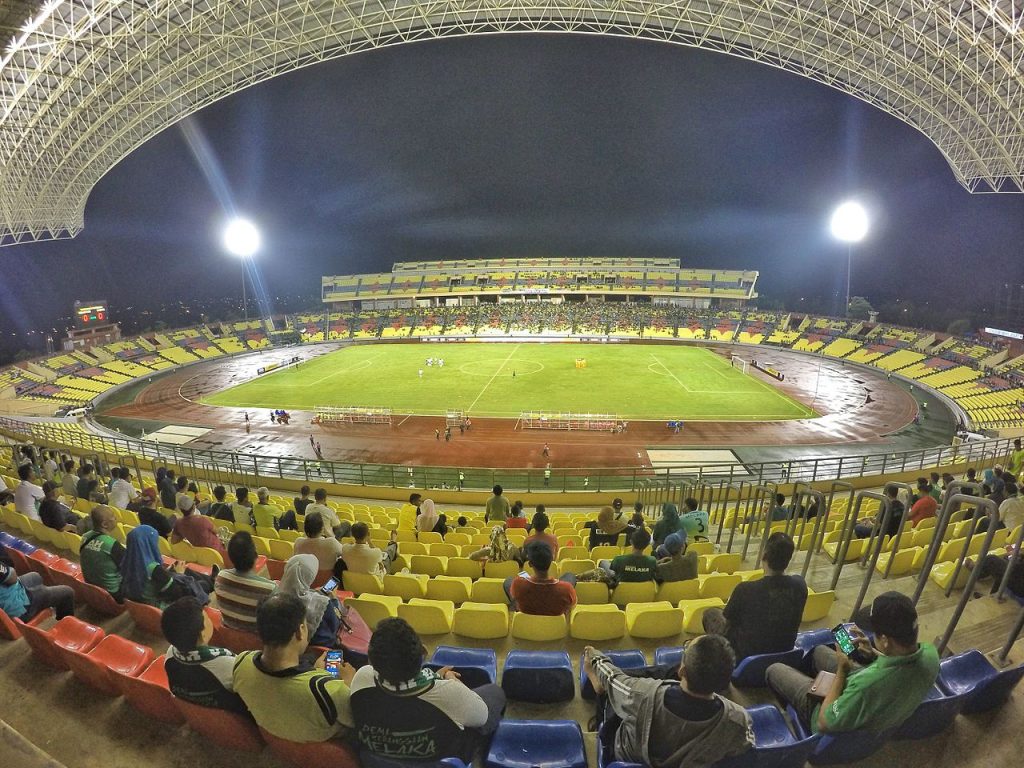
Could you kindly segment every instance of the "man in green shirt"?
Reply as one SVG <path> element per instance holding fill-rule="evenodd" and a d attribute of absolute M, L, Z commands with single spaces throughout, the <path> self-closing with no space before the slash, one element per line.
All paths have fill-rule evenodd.
<path fill-rule="evenodd" d="M 643 528 L 634 532 L 631 537 L 631 542 L 633 549 L 631 553 L 617 556 L 610 561 L 602 561 L 598 566 L 610 572 L 615 576 L 617 583 L 630 582 L 643 582 L 655 580 L 657 569 L 657 560 L 652 556 L 644 553 L 651 541 L 651 534 Z"/>
<path fill-rule="evenodd" d="M 493 488 L 493 496 L 486 502 L 485 511 L 485 522 L 505 523 L 510 514 L 510 505 L 507 499 L 503 495 L 503 487 L 496 484 Z"/>
<path fill-rule="evenodd" d="M 1008 464 L 1008 471 L 1016 477 L 1020 475 L 1024 469 L 1024 449 L 1022 449 L 1022 442 L 1021 438 L 1016 438 L 1013 444 L 1015 449 L 1011 452 Z"/>
<path fill-rule="evenodd" d="M 110 534 L 116 529 L 117 523 L 113 511 L 110 507 L 101 505 L 93 508 L 90 514 L 92 529 L 83 536 L 80 549 L 80 561 L 84 580 L 88 583 L 101 587 L 107 591 L 119 602 L 123 601 L 120 567 L 125 555 L 125 548 Z"/>
<path fill-rule="evenodd" d="M 858 648 L 855 654 L 865 665 L 857 664 L 840 650 L 822 646 L 815 648 L 813 655 L 815 670 L 835 673 L 835 677 L 822 702 L 809 693 L 815 680 L 783 664 L 772 664 L 765 673 L 768 684 L 779 697 L 792 705 L 814 733 L 836 733 L 860 730 L 879 732 L 898 727 L 916 710 L 934 684 L 939 670 L 938 650 L 931 644 L 918 642 L 918 627 L 916 611 L 909 597 L 897 592 L 886 592 L 875 599 L 866 622 L 875 633 L 874 647 L 856 626 L 851 630 Z"/>

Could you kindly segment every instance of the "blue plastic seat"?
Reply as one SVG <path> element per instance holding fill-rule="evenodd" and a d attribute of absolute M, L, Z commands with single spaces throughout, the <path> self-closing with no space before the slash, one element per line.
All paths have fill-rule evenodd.
<path fill-rule="evenodd" d="M 655 665 L 671 664 L 677 667 L 681 664 L 684 653 L 684 647 L 659 647 L 655 653 Z"/>
<path fill-rule="evenodd" d="M 714 768 L 801 768 L 815 749 L 821 737 L 816 734 L 797 739 L 790 730 L 780 710 L 772 705 L 759 705 L 746 710 L 751 719 L 756 746 L 743 754 L 723 759 L 714 764 Z"/>
<path fill-rule="evenodd" d="M 36 551 L 37 547 L 29 542 L 13 536 L 12 548 L 16 549 L 24 554 L 30 554 Z"/>
<path fill-rule="evenodd" d="M 1024 675 L 1024 663 L 999 672 L 982 653 L 975 649 L 940 661 L 940 670 L 937 685 L 948 695 L 958 695 L 963 694 L 967 697 L 962 710 L 965 715 L 987 711 L 1003 704 Z"/>
<path fill-rule="evenodd" d="M 951 725 L 957 715 L 961 712 L 968 697 L 967 693 L 949 696 L 945 696 L 937 686 L 933 686 L 924 700 L 910 717 L 897 729 L 894 738 L 900 740 L 929 738 L 942 732 Z"/>
<path fill-rule="evenodd" d="M 647 666 L 646 658 L 640 649 L 627 649 L 625 650 L 611 650 L 601 652 L 606 656 L 620 669 L 637 669 Z M 596 694 L 590 681 L 583 669 L 583 658 L 581 654 L 580 663 L 580 674 L 579 678 L 581 697 L 587 700 L 592 700 L 596 698 Z"/>
<path fill-rule="evenodd" d="M 805 632 L 799 633 L 796 638 L 794 645 L 795 648 L 808 652 L 812 651 L 816 647 L 820 645 L 830 645 L 834 643 L 834 638 L 830 629 L 818 629 Z"/>
<path fill-rule="evenodd" d="M 581 728 L 576 721 L 562 720 L 517 720 L 503 719 L 494 734 L 485 762 L 486 768 L 587 768 L 587 761 Z"/>
<path fill-rule="evenodd" d="M 496 651 L 489 649 L 467 648 L 448 646 L 438 646 L 431 658 L 424 666 L 437 670 L 447 666 L 453 667 L 461 676 L 462 682 L 470 688 L 475 688 L 488 683 L 494 683 L 497 679 L 497 660 Z"/>
<path fill-rule="evenodd" d="M 17 538 L 5 531 L 0 531 L 0 546 L 7 547 L 12 546 L 16 539 Z"/>
<path fill-rule="evenodd" d="M 405 759 L 391 758 L 375 754 L 364 749 L 360 749 L 359 760 L 361 768 L 472 768 L 472 765 L 468 766 L 459 758 L 447 758 L 437 761 L 417 761 Z"/>
<path fill-rule="evenodd" d="M 501 685 L 509 699 L 538 703 L 548 703 L 572 700 L 575 695 L 575 678 L 571 661 L 567 652 L 549 651 L 533 651 L 513 650 L 508 653 L 503 670 Z"/>
<path fill-rule="evenodd" d="M 794 648 L 790 650 L 779 653 L 752 655 L 744 659 L 736 665 L 732 677 L 732 683 L 739 687 L 762 687 L 766 686 L 765 674 L 768 667 L 772 664 L 779 663 L 796 668 L 800 666 L 804 658 L 804 652 L 800 649 Z"/>
<path fill-rule="evenodd" d="M 819 740 L 807 760 L 813 765 L 831 765 L 855 762 L 868 757 L 879 750 L 894 732 L 895 727 L 881 732 L 875 732 L 863 730 L 829 734 L 818 734 Z M 810 737 L 805 724 L 801 722 L 798 713 L 789 705 L 787 713 L 797 732 L 797 736 L 802 740 Z"/>

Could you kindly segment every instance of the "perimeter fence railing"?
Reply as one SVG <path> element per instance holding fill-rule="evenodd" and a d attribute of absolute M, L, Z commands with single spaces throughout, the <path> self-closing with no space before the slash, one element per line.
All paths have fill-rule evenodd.
<path fill-rule="evenodd" d="M 635 492 L 647 506 L 671 500 L 681 504 L 695 489 L 702 504 L 734 503 L 750 494 L 748 489 L 796 483 L 828 482 L 927 470 L 935 467 L 962 464 L 982 470 L 1006 459 L 1014 447 L 1010 437 L 900 452 L 762 462 L 707 463 L 698 466 L 558 468 L 545 469 L 424 466 L 344 462 L 202 449 L 126 437 L 88 433 L 62 422 L 33 422 L 0 416 L 0 432 L 8 442 L 26 442 L 92 456 L 106 464 L 137 465 L 138 460 L 189 469 L 189 475 L 214 483 L 231 481 L 231 476 L 244 476 L 251 481 L 294 480 L 373 487 L 486 490 L 498 483 L 511 492 Z"/>

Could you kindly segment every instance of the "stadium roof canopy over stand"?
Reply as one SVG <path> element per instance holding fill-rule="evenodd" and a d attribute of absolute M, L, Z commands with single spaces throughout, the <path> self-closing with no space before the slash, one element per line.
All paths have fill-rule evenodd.
<path fill-rule="evenodd" d="M 279 74 L 347 54 L 415 40 L 480 33 L 552 31 L 598 33 L 672 42 L 732 54 L 798 73 L 861 98 L 917 128 L 937 145 L 962 185 L 970 191 L 1024 191 L 1024 70 L 1021 66 L 1021 9 L 1013 0 L 971 0 L 959 3 L 810 0 L 664 3 L 639 0 L 632 2 L 485 0 L 364 2 L 340 5 L 332 0 L 275 1 L 171 0 L 160 2 L 12 1 L 0 5 L 0 225 L 0 244 L 73 236 L 83 229 L 85 201 L 96 182 L 123 157 L 161 130 L 218 99 Z"/>

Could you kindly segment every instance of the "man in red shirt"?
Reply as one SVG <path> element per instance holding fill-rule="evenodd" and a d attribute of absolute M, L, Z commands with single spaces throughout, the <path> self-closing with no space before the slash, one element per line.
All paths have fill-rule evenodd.
<path fill-rule="evenodd" d="M 176 521 L 169 540 L 173 544 L 185 539 L 195 547 L 201 547 L 212 548 L 223 556 L 227 554 L 218 536 L 211 518 L 195 513 L 195 499 L 189 492 L 177 493 L 176 500 L 176 506 L 183 516 Z"/>
<path fill-rule="evenodd" d="M 911 506 L 909 522 L 915 527 L 923 520 L 930 517 L 936 517 L 938 506 L 938 502 L 931 493 L 932 487 L 926 478 L 918 478 L 917 483 L 918 492 L 916 501 Z"/>
<path fill-rule="evenodd" d="M 539 543 L 529 547 L 529 563 L 534 572 L 532 577 L 521 574 L 515 577 L 509 577 L 505 583 L 505 590 L 508 595 L 512 609 L 528 614 L 554 616 L 566 614 L 576 605 L 577 599 L 575 590 L 576 576 L 570 572 L 559 579 L 551 579 L 548 574 L 552 560 L 551 548 Z"/>

